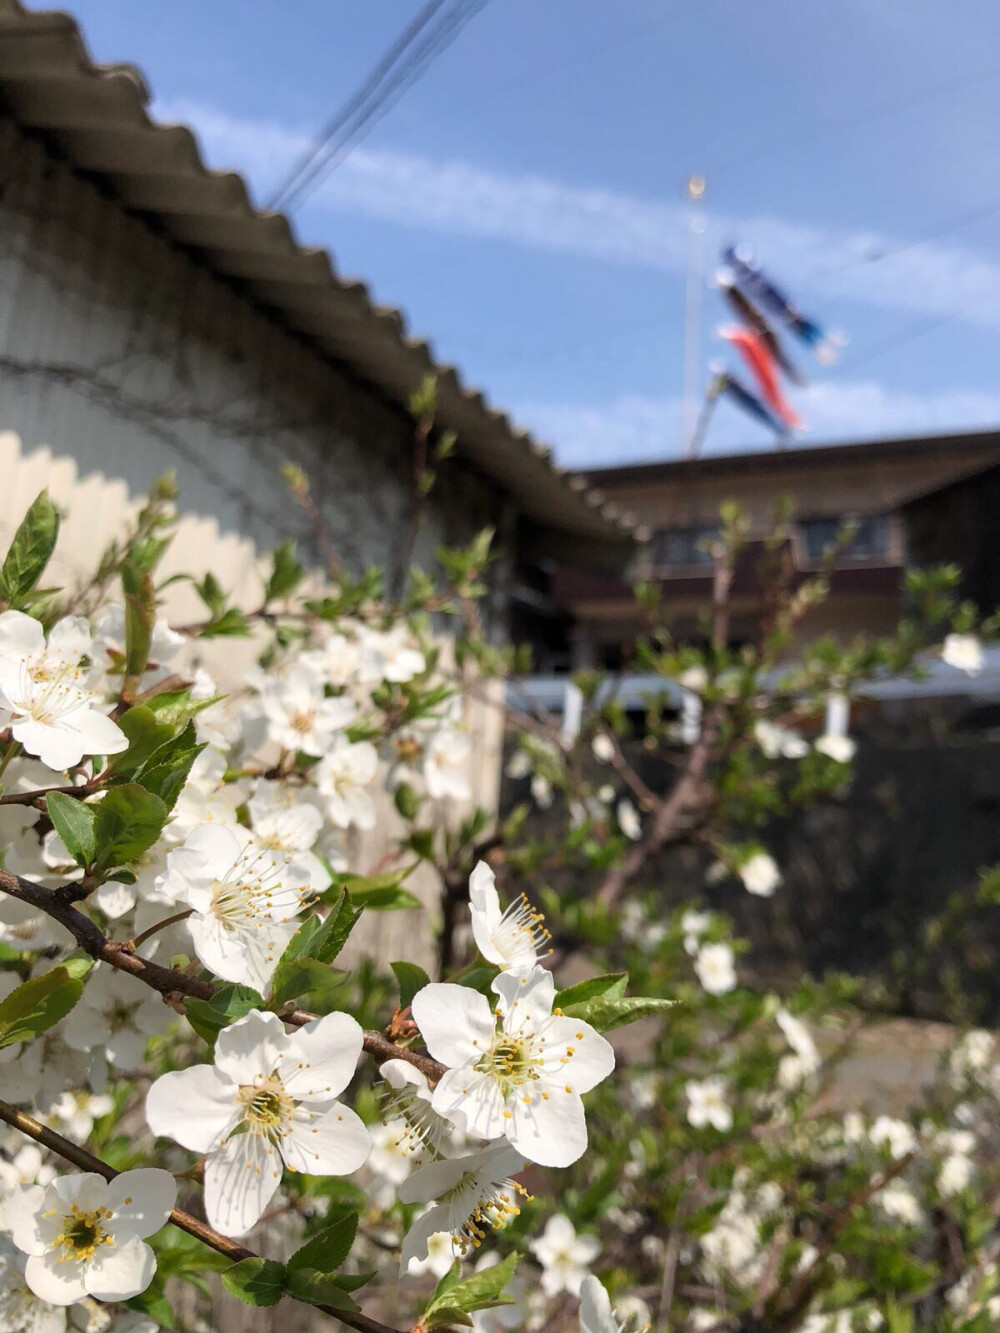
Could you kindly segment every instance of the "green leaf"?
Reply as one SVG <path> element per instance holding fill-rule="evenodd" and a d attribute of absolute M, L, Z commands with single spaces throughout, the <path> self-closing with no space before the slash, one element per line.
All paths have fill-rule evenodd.
<path fill-rule="evenodd" d="M 429 1333 L 433 1330 L 460 1327 L 470 1328 L 474 1327 L 474 1322 L 468 1314 L 456 1307 L 438 1306 L 429 1316 L 425 1316 L 422 1322 L 423 1327 L 427 1329 Z"/>
<path fill-rule="evenodd" d="M 168 1329 L 176 1329 L 176 1320 L 172 1306 L 158 1283 L 154 1284 L 144 1292 L 126 1302 L 127 1307 L 147 1315 L 158 1324 Z"/>
<path fill-rule="evenodd" d="M 293 1298 L 312 1305 L 323 1306 L 349 1311 L 355 1311 L 359 1308 L 350 1296 L 332 1279 L 314 1269 L 306 1268 L 298 1268 L 287 1272 L 287 1291 Z"/>
<path fill-rule="evenodd" d="M 424 1321 L 437 1309 L 452 1308 L 467 1313 L 498 1304 L 513 1304 L 513 1299 L 502 1294 L 513 1276 L 518 1258 L 517 1254 L 511 1254 L 499 1264 L 476 1273 L 463 1281 L 457 1282 L 433 1296 L 423 1315 Z"/>
<path fill-rule="evenodd" d="M 32 979 L 14 989 L 0 1004 L 0 1047 L 31 1039 L 50 1028 L 73 1009 L 83 992 L 83 981 L 64 967 L 58 967 L 43 975 Z"/>
<path fill-rule="evenodd" d="M 567 1016 L 580 1019 L 601 1032 L 629 1024 L 643 1018 L 661 1015 L 675 1005 L 674 1001 L 649 997 L 626 997 L 618 998 L 602 995 L 564 1008 L 564 1012 Z"/>
<path fill-rule="evenodd" d="M 328 963 L 338 956 L 361 914 L 363 909 L 353 903 L 345 889 L 309 942 L 308 949 L 308 956 L 317 959 L 321 962 Z"/>
<path fill-rule="evenodd" d="M 106 880 L 122 883 L 128 885 L 134 885 L 137 881 L 137 876 L 133 871 L 123 868 L 107 874 Z"/>
<path fill-rule="evenodd" d="M 46 808 L 55 830 L 62 840 L 74 861 L 83 868 L 90 867 L 96 855 L 96 837 L 95 830 L 97 819 L 96 807 L 87 804 L 81 799 L 57 792 L 49 792 L 45 798 Z"/>
<path fill-rule="evenodd" d="M 83 981 L 94 967 L 95 960 L 81 948 L 77 948 L 58 964 L 71 978 Z"/>
<path fill-rule="evenodd" d="M 274 550 L 272 569 L 266 588 L 265 602 L 283 598 L 293 591 L 303 579 L 305 571 L 296 558 L 296 545 L 294 540 L 287 540 Z"/>
<path fill-rule="evenodd" d="M 420 804 L 416 791 L 410 784 L 402 783 L 395 790 L 393 796 L 395 806 L 400 815 L 408 821 L 414 820 L 419 812 Z"/>
<path fill-rule="evenodd" d="M 225 636 L 249 636 L 250 632 L 249 625 L 243 613 L 235 607 L 231 607 L 218 617 L 212 620 L 200 630 L 199 637 L 205 638 Z"/>
<path fill-rule="evenodd" d="M 400 1009 L 409 1007 L 416 992 L 429 983 L 429 978 L 424 969 L 413 963 L 406 961 L 397 961 L 390 964 L 399 984 L 400 994 Z"/>
<path fill-rule="evenodd" d="M 628 979 L 628 973 L 618 973 L 598 976 L 581 982 L 557 993 L 554 999 L 554 1006 L 565 1010 L 569 1007 L 600 996 L 604 996 L 609 999 L 619 999 L 624 997 Z"/>
<path fill-rule="evenodd" d="M 260 1307 L 274 1305 L 280 1300 L 285 1291 L 287 1283 L 287 1274 L 283 1265 L 257 1256 L 240 1261 L 222 1273 L 222 1282 L 228 1291 L 246 1304 Z"/>
<path fill-rule="evenodd" d="M 43 489 L 31 505 L 14 535 L 0 571 L 0 591 L 5 600 L 13 604 L 24 598 L 36 584 L 47 564 L 55 547 L 59 528 L 59 517 L 50 499 L 48 489 Z"/>
<path fill-rule="evenodd" d="M 111 868 L 137 859 L 157 841 L 168 816 L 167 807 L 161 799 L 138 784 L 131 783 L 112 788 L 96 807 L 95 837 L 97 846 L 97 866 L 101 869 Z"/>
<path fill-rule="evenodd" d="M 206 745 L 198 742 L 196 730 L 192 722 L 188 722 L 184 729 L 151 755 L 139 772 L 142 786 L 162 800 L 168 812 L 172 809 L 187 780 L 194 762 Z"/>
<path fill-rule="evenodd" d="M 327 1274 L 331 1273 L 341 1266 L 348 1256 L 355 1238 L 358 1222 L 358 1213 L 351 1211 L 320 1231 L 304 1244 L 288 1261 L 288 1270 L 311 1269 Z"/>
<path fill-rule="evenodd" d="M 352 902 L 359 908 L 363 907 L 373 910 L 394 910 L 422 908 L 423 904 L 410 892 L 397 885 L 388 886 L 374 885 L 365 886 L 362 881 L 349 881 L 347 886 Z"/>
<path fill-rule="evenodd" d="M 158 750 L 174 737 L 175 725 L 157 718 L 153 710 L 145 705 L 137 705 L 127 710 L 118 720 L 118 724 L 129 740 L 129 749 L 111 758 L 110 769 L 117 775 L 132 775 Z"/>
<path fill-rule="evenodd" d="M 456 1259 L 449 1270 L 439 1279 L 432 1296 L 432 1304 L 439 1304 L 441 1298 L 459 1282 L 461 1277 L 461 1266 L 460 1261 Z"/>
<path fill-rule="evenodd" d="M 175 727 L 183 726 L 198 714 L 226 696 L 218 695 L 196 700 L 191 698 L 190 689 L 186 689 L 167 691 L 151 696 L 143 705 L 151 710 L 159 721 Z"/>
<path fill-rule="evenodd" d="M 210 1001 L 189 996 L 185 1001 L 185 1011 L 196 1032 L 211 1046 L 220 1031 L 253 1010 L 265 1008 L 263 998 L 255 989 L 239 984 L 231 983 L 221 987 Z"/>
<path fill-rule="evenodd" d="M 270 1003 L 273 1008 L 277 1008 L 307 993 L 329 990 L 342 983 L 346 975 L 311 957 L 298 957 L 285 962 L 279 961 L 274 973 Z"/>

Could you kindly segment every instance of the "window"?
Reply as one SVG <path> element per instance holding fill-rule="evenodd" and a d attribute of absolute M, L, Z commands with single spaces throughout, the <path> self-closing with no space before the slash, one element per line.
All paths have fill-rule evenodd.
<path fill-rule="evenodd" d="M 681 529 L 661 530 L 656 533 L 653 544 L 653 565 L 658 568 L 674 568 L 712 565 L 712 556 L 708 546 L 719 536 L 719 529 L 715 524 Z"/>
<path fill-rule="evenodd" d="M 886 557 L 889 549 L 890 528 L 889 517 L 885 515 L 866 515 L 852 518 L 848 516 L 804 520 L 800 525 L 808 560 L 814 562 L 821 560 L 825 552 L 836 540 L 842 528 L 849 523 L 854 526 L 854 535 L 839 553 L 839 558 L 863 561 L 873 561 Z"/>

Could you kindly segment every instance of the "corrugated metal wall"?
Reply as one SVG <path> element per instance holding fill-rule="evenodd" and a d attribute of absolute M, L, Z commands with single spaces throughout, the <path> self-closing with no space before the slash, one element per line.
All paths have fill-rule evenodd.
<path fill-rule="evenodd" d="M 247 608 L 260 604 L 258 553 L 293 535 L 306 553 L 314 549 L 310 529 L 280 480 L 280 465 L 291 458 L 305 469 L 332 539 L 348 565 L 387 562 L 401 530 L 410 472 L 411 425 L 402 413 L 322 359 L 231 288 L 55 159 L 45 146 L 0 116 L 0 546 L 5 544 L 28 504 L 44 484 L 67 511 L 54 571 L 70 583 L 82 577 L 157 476 L 173 468 L 181 490 L 182 529 L 164 570 L 213 571 Z M 504 529 L 504 500 L 457 462 L 432 500 L 416 556 L 429 566 L 435 543 L 467 540 L 487 522 Z M 476 800 L 492 809 L 496 801 L 501 725 L 499 708 L 483 704 L 467 720 L 475 736 L 473 781 Z M 402 913 L 372 919 L 365 941 L 386 959 L 427 957 L 428 930 Z M 381 862 L 396 831 L 389 803 L 376 833 L 355 844 L 353 865 L 365 872 Z M 242 642 L 227 640 L 223 649 L 206 649 L 207 665 L 222 678 L 237 680 L 253 650 Z M 189 589 L 179 585 L 170 591 L 169 611 L 176 624 L 204 614 Z M 500 579 L 493 610 L 503 609 Z"/>

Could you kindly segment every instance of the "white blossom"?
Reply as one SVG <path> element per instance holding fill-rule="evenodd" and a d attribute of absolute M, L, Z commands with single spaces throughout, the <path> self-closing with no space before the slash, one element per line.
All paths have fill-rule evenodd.
<path fill-rule="evenodd" d="M 755 852 L 738 866 L 738 874 L 748 892 L 760 897 L 771 897 L 781 882 L 781 874 L 777 865 L 773 858 L 765 852 Z"/>
<path fill-rule="evenodd" d="M 438 1114 L 433 1107 L 433 1095 L 427 1077 L 408 1061 L 395 1058 L 383 1062 L 379 1071 L 384 1083 L 381 1106 L 382 1119 L 405 1124 L 407 1132 L 402 1149 L 417 1162 L 426 1154 L 439 1155 L 444 1152 L 445 1144 L 454 1136 L 456 1125 Z"/>
<path fill-rule="evenodd" d="M 433 1091 L 432 1106 L 447 1119 L 460 1117 L 468 1133 L 490 1140 L 505 1136 L 526 1159 L 545 1165 L 566 1166 L 577 1160 L 586 1148 L 587 1134 L 581 1095 L 611 1074 L 616 1060 L 611 1045 L 584 1021 L 552 1012 L 555 991 L 552 974 L 538 965 L 529 970 L 503 972 L 491 985 L 499 1000 L 495 1012 L 484 996 L 464 986 L 446 983 L 430 983 L 415 994 L 411 1010 L 431 1054 L 449 1067 Z"/>
<path fill-rule="evenodd" d="M 6 1213 L 14 1244 L 29 1256 L 25 1268 L 26 1285 L 38 1296 L 54 1305 L 67 1306 L 89 1295 L 99 1300 L 124 1301 L 147 1289 L 156 1271 L 155 1254 L 143 1241 L 164 1225 L 176 1201 L 176 1183 L 169 1173 L 154 1167 L 123 1172 L 110 1182 L 93 1173 L 57 1177 L 49 1186 L 22 1187 L 15 1207 L 8 1205 Z"/>
<path fill-rule="evenodd" d="M 423 773 L 428 793 L 434 799 L 468 800 L 471 796 L 470 773 L 471 743 L 468 733 L 452 728 L 446 728 L 436 732 L 430 739 L 424 752 Z"/>
<path fill-rule="evenodd" d="M 589 1266 L 594 1262 L 600 1250 L 600 1244 L 595 1236 L 577 1235 L 570 1218 L 563 1214 L 557 1214 L 550 1217 L 542 1234 L 530 1243 L 529 1247 L 542 1268 L 541 1286 L 547 1295 L 554 1296 L 564 1291 L 579 1295 Z"/>
<path fill-rule="evenodd" d="M 770 759 L 779 758 L 800 759 L 808 753 L 809 747 L 806 741 L 796 732 L 765 719 L 760 719 L 755 723 L 754 736 L 764 755 Z"/>
<path fill-rule="evenodd" d="M 708 930 L 712 923 L 712 914 L 707 912 L 697 912 L 689 909 L 682 916 L 680 925 L 684 937 L 683 944 L 686 952 L 692 956 L 698 952 L 700 939 Z"/>
<path fill-rule="evenodd" d="M 64 1030 L 64 1039 L 71 1048 L 85 1052 L 100 1049 L 111 1064 L 120 1069 L 134 1070 L 141 1069 L 149 1037 L 166 1032 L 174 1016 L 159 994 L 136 978 L 107 965 L 99 964 L 88 977 L 81 999 L 68 1016 Z"/>
<path fill-rule="evenodd" d="M 228 1236 L 244 1236 L 259 1218 L 280 1184 L 282 1167 L 317 1175 L 348 1175 L 365 1163 L 372 1145 L 368 1130 L 354 1112 L 336 1100 L 353 1076 L 362 1047 L 362 1029 L 350 1015 L 337 1012 L 312 1021 L 289 1035 L 276 1014 L 254 1011 L 223 1030 L 217 1039 L 213 1066 L 201 1065 L 163 1075 L 149 1089 L 145 1111 L 152 1132 L 171 1138 L 192 1151 L 206 1154 L 205 1207 L 211 1226 Z"/>
<path fill-rule="evenodd" d="M 983 669 L 983 651 L 981 642 L 976 635 L 964 633 L 950 633 L 945 637 L 941 654 L 942 660 L 947 664 L 970 675 L 977 675 Z"/>
<path fill-rule="evenodd" d="M 8 1236 L 0 1234 L 0 1328 L 6 1333 L 66 1333 L 66 1310 L 60 1306 L 54 1306 L 36 1295 L 28 1285 L 25 1276 L 26 1256 L 14 1246 Z"/>
<path fill-rule="evenodd" d="M 601 763 L 608 763 L 612 761 L 616 752 L 615 744 L 611 737 L 605 732 L 599 732 L 594 735 L 591 744 L 591 748 L 594 758 Z"/>
<path fill-rule="evenodd" d="M 814 746 L 815 750 L 839 763 L 846 764 L 851 762 L 856 752 L 856 742 L 848 736 L 833 734 L 824 734 L 815 741 Z"/>
<path fill-rule="evenodd" d="M 694 1128 L 702 1128 L 709 1125 L 721 1132 L 726 1132 L 732 1127 L 733 1119 L 732 1111 L 726 1096 L 727 1084 L 724 1078 L 716 1076 L 701 1080 L 688 1080 L 685 1086 L 688 1101 L 687 1120 Z"/>
<path fill-rule="evenodd" d="M 533 907 L 523 893 L 505 910 L 501 909 L 493 871 L 486 862 L 479 861 L 473 870 L 469 882 L 471 922 L 476 945 L 483 957 L 503 969 L 531 967 L 546 948 L 551 937 L 544 925 L 544 915 Z"/>
<path fill-rule="evenodd" d="M 875 1147 L 884 1148 L 894 1159 L 898 1159 L 915 1150 L 917 1143 L 913 1130 L 906 1122 L 886 1115 L 879 1115 L 873 1123 L 868 1133 L 869 1142 Z"/>
<path fill-rule="evenodd" d="M 707 944 L 699 950 L 694 960 L 694 969 L 704 990 L 710 994 L 716 995 L 728 992 L 735 988 L 737 981 L 733 949 L 728 945 L 723 943 Z"/>
<path fill-rule="evenodd" d="M 278 782 L 260 781 L 247 804 L 255 839 L 259 845 L 292 859 L 307 872 L 310 887 L 313 892 L 322 892 L 331 882 L 330 874 L 317 854 L 312 850 L 323 829 L 324 819 L 316 795 L 312 790 L 286 786 Z"/>
<path fill-rule="evenodd" d="M 923 1223 L 924 1215 L 918 1200 L 908 1185 L 897 1179 L 884 1186 L 875 1196 L 876 1202 L 885 1213 L 907 1225 L 918 1226 Z"/>
<path fill-rule="evenodd" d="M 316 775 L 318 788 L 325 798 L 330 819 L 339 828 L 356 827 L 362 829 L 372 829 L 376 822 L 375 806 L 369 789 L 377 774 L 378 756 L 375 747 L 368 742 L 350 743 L 343 735 L 338 735 L 331 749 L 317 767 Z"/>
<path fill-rule="evenodd" d="M 399 1117 L 380 1124 L 373 1125 L 370 1130 L 372 1145 L 368 1165 L 373 1172 L 394 1185 L 400 1185 L 421 1161 L 419 1152 L 414 1153 L 409 1125 L 405 1119 Z"/>
<path fill-rule="evenodd" d="M 78 764 L 85 755 L 120 753 L 128 747 L 128 739 L 115 722 L 98 706 L 98 698 L 87 686 L 93 667 L 82 664 L 94 653 L 87 621 L 70 616 L 58 622 L 46 637 L 40 622 L 17 610 L 0 613 L 0 708 L 10 712 L 11 735 L 30 754 L 35 755 L 48 767 L 62 772 Z"/>
<path fill-rule="evenodd" d="M 640 817 L 632 802 L 625 797 L 618 802 L 616 809 L 617 820 L 622 833 L 631 841 L 638 841 L 642 833 Z"/>
<path fill-rule="evenodd" d="M 356 703 L 348 696 L 324 697 L 320 686 L 310 672 L 300 670 L 268 687 L 261 693 L 260 704 L 267 726 L 269 740 L 294 753 L 300 751 L 315 758 L 326 754 L 335 735 L 354 721 L 358 711 Z"/>
<path fill-rule="evenodd" d="M 194 910 L 187 922 L 198 958 L 216 975 L 228 981 L 245 983 L 263 992 L 269 986 L 278 958 L 296 929 L 295 917 L 309 888 L 308 870 L 256 844 L 251 835 L 240 826 L 205 825 L 192 831 L 183 846 L 168 853 L 163 893 Z"/>
<path fill-rule="evenodd" d="M 512 1178 L 524 1165 L 524 1158 L 506 1142 L 501 1141 L 469 1155 L 432 1162 L 416 1171 L 399 1187 L 398 1198 L 403 1203 L 435 1203 L 416 1220 L 405 1237 L 401 1250 L 400 1271 L 406 1273 L 411 1261 L 426 1258 L 429 1238 L 443 1231 L 452 1237 L 455 1255 L 462 1256 L 480 1247 L 486 1235 L 486 1228 L 502 1229 L 520 1212 L 518 1198 L 527 1198 L 526 1191 Z"/>
<path fill-rule="evenodd" d="M 426 659 L 407 627 L 398 624 L 382 633 L 364 626 L 359 626 L 362 651 L 361 674 L 366 681 L 373 683 L 385 680 L 395 683 L 406 683 L 426 671 Z"/>

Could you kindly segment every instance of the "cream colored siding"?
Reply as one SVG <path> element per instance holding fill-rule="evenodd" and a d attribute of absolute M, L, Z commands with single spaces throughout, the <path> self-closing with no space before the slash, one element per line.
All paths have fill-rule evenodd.
<path fill-rule="evenodd" d="M 211 570 L 248 610 L 261 602 L 260 555 L 286 536 L 296 536 L 306 557 L 316 555 L 312 532 L 281 481 L 280 466 L 290 458 L 305 469 L 332 539 L 349 567 L 387 561 L 403 530 L 410 476 L 411 424 L 402 411 L 320 356 L 230 286 L 49 154 L 43 143 L 0 118 L 0 528 L 3 544 L 35 495 L 45 485 L 67 512 L 52 573 L 71 584 L 82 579 L 158 475 L 173 469 L 180 487 L 181 530 L 163 572 Z M 486 523 L 510 532 L 509 501 L 458 459 L 450 462 L 430 503 L 416 558 L 429 567 L 437 543 L 466 541 Z M 497 709 L 480 706 L 466 720 L 474 736 L 473 783 L 477 800 L 492 809 L 498 786 L 500 717 Z M 429 958 L 430 931 L 404 914 L 373 916 L 365 938 L 384 957 Z M 254 654 L 251 642 L 228 640 L 195 647 L 222 684 L 237 684 Z M 371 872 L 392 851 L 399 825 L 387 801 L 375 833 L 353 841 L 353 868 Z M 188 586 L 173 587 L 167 605 L 175 624 L 205 615 Z M 505 551 L 497 569 L 490 610 L 498 633 L 502 626 L 510 553 Z M 430 902 L 436 887 L 427 875 L 420 888 Z"/>

